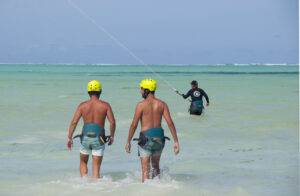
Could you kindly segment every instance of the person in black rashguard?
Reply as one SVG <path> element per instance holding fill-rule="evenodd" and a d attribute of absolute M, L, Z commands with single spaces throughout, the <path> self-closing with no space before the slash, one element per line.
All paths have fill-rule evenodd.
<path fill-rule="evenodd" d="M 204 107 L 202 98 L 205 97 L 207 103 L 206 104 L 207 108 L 209 105 L 209 99 L 207 95 L 203 89 L 199 88 L 198 87 L 198 82 L 194 80 L 191 83 L 191 85 L 192 89 L 191 89 L 185 94 L 179 93 L 177 90 L 177 93 L 181 95 L 184 99 L 188 98 L 190 95 L 192 100 L 191 101 L 190 110 L 190 114 L 199 115 L 201 115 Z"/>

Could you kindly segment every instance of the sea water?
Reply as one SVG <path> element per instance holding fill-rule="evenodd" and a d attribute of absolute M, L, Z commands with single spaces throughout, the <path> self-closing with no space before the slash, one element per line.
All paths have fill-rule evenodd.
<path fill-rule="evenodd" d="M 190 66 L 186 65 L 170 66 L 151 66 L 159 75 L 153 74 L 147 67 L 140 65 L 12 65 L 1 64 L 0 69 L 0 195 L 73 195 L 195 195 L 234 195 L 238 196 L 259 195 L 265 196 L 284 195 L 291 196 L 298 195 L 299 181 L 299 95 L 298 66 Z M 127 154 L 124 149 L 130 124 L 132 120 L 136 104 L 142 100 L 139 84 L 143 78 L 155 78 L 159 84 L 155 96 L 167 103 L 177 130 L 180 146 L 180 153 L 176 156 L 173 152 L 173 141 L 167 141 L 162 156 L 160 164 L 162 173 L 160 178 L 141 183 L 141 167 L 137 151 L 137 144 L 132 142 L 132 154 Z M 84 178 L 79 178 L 79 140 L 74 140 L 74 147 L 72 151 L 67 150 L 66 144 L 69 125 L 79 103 L 88 99 L 86 85 L 91 80 L 99 80 L 103 88 L 101 98 L 111 104 L 117 123 L 114 145 L 107 146 L 101 169 L 101 178 L 97 180 L 91 178 L 91 162 L 89 162 L 89 175 Z M 210 106 L 205 108 L 203 116 L 190 116 L 188 112 L 189 102 L 171 91 L 166 81 L 173 87 L 184 93 L 188 92 L 191 80 L 197 80 L 200 88 L 204 89 L 210 100 Z M 163 127 L 167 136 L 171 136 L 165 121 Z M 82 120 L 76 128 L 76 134 L 81 132 Z M 109 122 L 104 126 L 109 135 Z M 139 136 L 139 126 L 134 136 Z"/>

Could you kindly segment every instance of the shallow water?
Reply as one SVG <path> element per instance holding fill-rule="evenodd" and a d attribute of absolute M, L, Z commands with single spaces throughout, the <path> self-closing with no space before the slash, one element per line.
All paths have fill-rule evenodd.
<path fill-rule="evenodd" d="M 168 89 L 163 82 L 143 66 L 49 65 L 0 65 L 0 113 L 2 117 L 0 124 L 0 132 L 1 136 L 0 151 L 1 172 L 0 195 L 74 195 L 106 193 L 112 195 L 224 195 L 298 195 L 299 175 L 299 105 L 298 66 L 151 66 L 155 70 L 173 86 L 182 92 L 188 92 L 190 80 L 196 79 L 209 96 L 211 104 L 202 117 L 190 116 L 187 112 L 189 103 Z M 131 122 L 136 104 L 141 98 L 139 91 L 139 82 L 146 77 L 153 77 L 158 81 L 157 97 L 167 102 L 177 129 L 180 145 L 180 154 L 175 156 L 172 150 L 173 142 L 167 142 L 161 160 L 162 178 L 141 183 L 141 171 L 136 144 L 132 144 L 132 154 L 127 154 L 124 149 L 129 127 Z M 86 84 L 93 79 L 99 80 L 103 87 L 102 99 L 110 103 L 115 114 L 117 127 L 114 146 L 107 147 L 101 170 L 101 179 L 94 180 L 89 177 L 81 179 L 78 172 L 79 160 L 79 141 L 75 140 L 75 148 L 69 152 L 65 145 L 69 124 L 79 103 L 87 99 Z M 165 122 L 163 126 L 167 137 L 171 135 Z M 78 134 L 83 126 L 81 121 L 76 130 Z"/>

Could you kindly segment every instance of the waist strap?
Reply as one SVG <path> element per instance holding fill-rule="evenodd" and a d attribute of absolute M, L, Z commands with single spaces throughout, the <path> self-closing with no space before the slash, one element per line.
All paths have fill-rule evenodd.
<path fill-rule="evenodd" d="M 202 100 L 199 100 L 192 102 L 195 106 L 199 106 L 198 107 L 203 105 L 203 101 Z"/>
<path fill-rule="evenodd" d="M 74 136 L 73 139 L 77 138 L 78 136 L 80 139 L 81 144 L 84 136 L 91 137 L 98 137 L 100 144 L 104 144 L 108 142 L 110 137 L 111 136 L 105 136 L 105 131 L 103 127 L 95 123 L 88 123 L 83 126 L 82 133 Z"/>
<path fill-rule="evenodd" d="M 84 135 L 91 136 L 97 136 L 103 134 L 102 132 L 105 132 L 104 128 L 101 126 L 95 123 L 88 123 L 84 125 L 82 131 Z"/>
<path fill-rule="evenodd" d="M 133 141 L 140 141 L 142 139 L 140 138 L 133 138 Z M 160 140 L 162 138 L 152 138 L 152 140 Z M 164 139 L 170 140 L 170 138 L 166 136 L 164 136 Z"/>
<path fill-rule="evenodd" d="M 141 146 L 145 145 L 149 140 L 154 141 L 162 141 L 164 144 L 166 139 L 169 140 L 171 138 L 164 136 L 164 132 L 162 128 L 151 128 L 146 131 L 140 132 L 140 134 L 139 138 L 134 138 L 133 141 L 138 141 L 138 144 Z"/>

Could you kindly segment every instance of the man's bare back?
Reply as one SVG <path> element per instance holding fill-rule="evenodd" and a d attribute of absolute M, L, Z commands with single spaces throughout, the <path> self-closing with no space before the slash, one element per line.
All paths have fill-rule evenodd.
<path fill-rule="evenodd" d="M 134 118 L 130 127 L 127 143 L 126 150 L 128 152 L 130 152 L 130 142 L 137 127 L 139 121 L 141 120 L 141 132 L 145 131 L 151 128 L 155 128 L 156 127 L 161 128 L 161 123 L 162 117 L 164 117 L 167 123 L 173 137 L 175 141 L 176 149 L 176 151 L 174 148 L 174 152 L 178 153 L 179 151 L 178 145 L 178 141 L 175 127 L 170 115 L 168 107 L 166 103 L 158 99 L 152 94 L 150 94 L 146 99 L 138 103 L 135 112 Z"/>
<path fill-rule="evenodd" d="M 84 123 L 85 124 L 92 123 L 96 123 L 104 128 L 106 116 L 107 117 L 110 123 L 111 134 L 110 137 L 110 141 L 109 146 L 113 141 L 115 129 L 115 121 L 114 116 L 112 112 L 112 110 L 109 104 L 108 103 L 98 99 L 96 96 L 91 96 L 90 100 L 81 103 L 78 107 L 76 111 L 73 119 L 71 123 L 69 131 L 69 136 L 68 136 L 71 140 L 72 136 L 73 132 L 74 132 L 78 122 L 82 116 Z"/>
<path fill-rule="evenodd" d="M 91 123 L 95 123 L 101 125 L 103 128 L 105 124 L 106 115 L 109 119 L 112 118 L 111 113 L 111 109 L 109 104 L 108 103 L 101 100 L 89 100 L 84 102 L 83 102 L 80 104 L 78 109 L 80 110 L 84 123 L 84 124 Z"/>
<path fill-rule="evenodd" d="M 69 128 L 69 132 L 68 136 L 67 145 L 68 149 L 71 150 L 73 146 L 72 136 L 81 117 L 83 118 L 84 124 L 82 131 L 82 133 L 73 138 L 80 137 L 80 170 L 81 176 L 87 175 L 87 163 L 90 155 L 92 152 L 93 164 L 93 178 L 99 178 L 99 173 L 102 160 L 104 154 L 106 139 L 104 127 L 106 118 L 107 117 L 110 123 L 110 133 L 108 146 L 109 145 L 113 144 L 114 140 L 115 126 L 115 121 L 113 113 L 110 105 L 106 102 L 99 100 L 101 93 L 101 85 L 99 81 L 94 80 L 89 82 L 87 87 L 90 100 L 83 102 L 78 106 Z"/>
<path fill-rule="evenodd" d="M 174 140 L 174 153 L 177 154 L 179 153 L 179 147 L 178 140 L 175 127 L 170 115 L 168 107 L 166 103 L 154 97 L 156 86 L 156 82 L 152 79 L 145 79 L 140 83 L 141 90 L 140 92 L 144 100 L 137 104 L 133 120 L 130 127 L 126 144 L 125 149 L 129 154 L 131 151 L 131 145 L 130 143 L 138 125 L 139 121 L 141 121 L 141 131 L 139 139 L 138 153 L 141 159 L 142 169 L 143 170 L 142 179 L 143 183 L 145 179 L 149 179 L 150 167 L 150 159 L 153 169 L 152 178 L 159 176 L 160 172 L 159 167 L 159 162 L 162 151 L 164 147 L 165 138 L 164 131 L 161 126 L 162 117 L 164 117 L 167 123 Z"/>
<path fill-rule="evenodd" d="M 145 131 L 151 128 L 156 127 L 160 127 L 161 129 L 161 122 L 164 109 L 164 108 L 166 104 L 162 101 L 156 98 L 154 98 L 149 100 L 147 99 L 144 100 L 137 105 L 137 110 L 141 110 L 142 114 L 141 118 L 141 122 L 142 128 L 141 126 L 141 131 Z"/>

